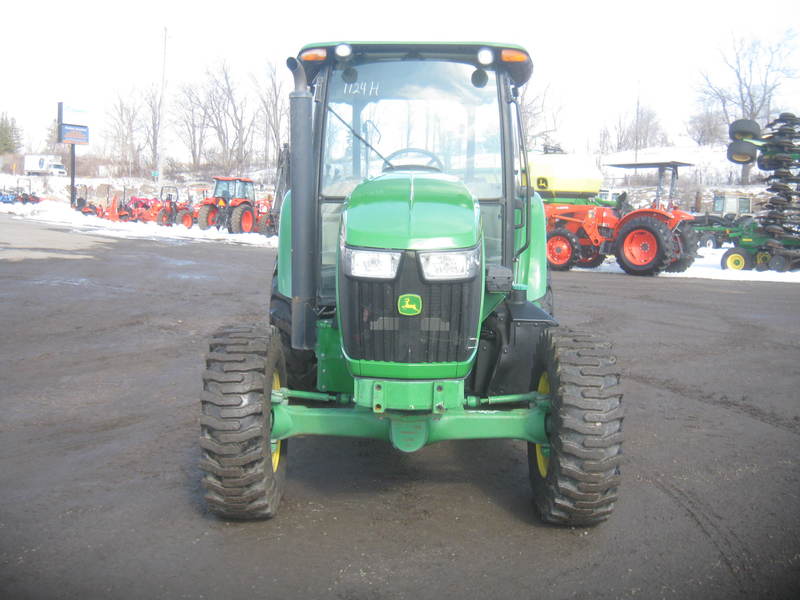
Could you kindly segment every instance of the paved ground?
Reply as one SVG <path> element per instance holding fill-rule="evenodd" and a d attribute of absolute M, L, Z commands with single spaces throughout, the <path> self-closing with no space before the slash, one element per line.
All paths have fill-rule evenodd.
<path fill-rule="evenodd" d="M 198 398 L 205 337 L 219 325 L 263 314 L 274 250 L 209 243 L 172 244 L 91 237 L 0 216 L 0 597 L 5 598 L 538 598 L 794 598 L 800 585 L 800 366 L 800 285 L 643 278 L 579 272 L 554 275 L 558 318 L 563 322 L 609 333 L 624 371 L 626 445 L 621 500 L 611 521 L 592 529 L 562 529 L 539 524 L 531 508 L 524 445 L 512 441 L 443 443 L 406 456 L 373 441 L 313 438 L 291 440 L 290 474 L 280 516 L 269 522 L 228 524 L 205 512 L 198 482 Z"/>

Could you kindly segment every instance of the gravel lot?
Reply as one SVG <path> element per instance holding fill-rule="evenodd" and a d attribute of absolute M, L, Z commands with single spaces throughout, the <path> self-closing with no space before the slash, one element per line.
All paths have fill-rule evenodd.
<path fill-rule="evenodd" d="M 220 325 L 259 318 L 265 313 L 274 249 L 203 242 L 170 243 L 102 238 L 0 215 L 0 596 L 4 598 L 610 598 L 795 598 L 800 585 L 800 317 L 800 285 L 636 277 L 585 272 L 555 273 L 556 314 L 563 324 L 604 332 L 614 343 L 624 375 L 626 444 L 621 499 L 611 520 L 593 529 L 563 529 L 540 524 L 531 507 L 524 443 L 510 441 L 448 442 L 406 456 L 379 442 L 309 437 L 291 440 L 288 486 L 279 517 L 269 522 L 227 524 L 206 513 L 199 486 L 197 418 L 206 337 Z"/>

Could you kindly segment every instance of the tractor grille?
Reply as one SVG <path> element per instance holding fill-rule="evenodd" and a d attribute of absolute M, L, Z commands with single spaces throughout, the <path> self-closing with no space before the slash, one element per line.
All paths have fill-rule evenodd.
<path fill-rule="evenodd" d="M 423 280 L 415 251 L 404 251 L 395 280 L 381 281 L 350 278 L 340 271 L 338 308 L 340 315 L 344 348 L 349 358 L 402 363 L 463 362 L 469 358 L 475 347 L 482 291 L 480 275 L 465 281 L 428 283 Z M 398 297 L 404 294 L 417 294 L 422 300 L 422 312 L 415 316 L 400 316 L 398 309 Z"/>

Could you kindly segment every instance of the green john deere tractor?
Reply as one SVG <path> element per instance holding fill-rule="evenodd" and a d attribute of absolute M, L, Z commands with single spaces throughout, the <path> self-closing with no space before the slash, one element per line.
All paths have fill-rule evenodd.
<path fill-rule="evenodd" d="M 527 167 L 517 93 L 533 71 L 530 56 L 521 47 L 492 44 L 337 43 L 309 45 L 288 62 L 296 86 L 290 97 L 291 142 L 290 187 L 281 208 L 278 255 L 267 326 L 223 328 L 214 335 L 206 363 L 201 422 L 202 469 L 208 507 L 223 518 L 248 519 L 273 517 L 284 491 L 291 437 L 313 435 L 345 436 L 385 440 L 402 452 L 413 452 L 432 442 L 505 437 L 527 443 L 530 479 L 538 512 L 545 521 L 566 524 L 593 524 L 609 517 L 617 498 L 622 437 L 622 411 L 618 369 L 609 344 L 589 334 L 555 329 L 545 250 L 546 234 L 542 200 L 525 186 Z"/>

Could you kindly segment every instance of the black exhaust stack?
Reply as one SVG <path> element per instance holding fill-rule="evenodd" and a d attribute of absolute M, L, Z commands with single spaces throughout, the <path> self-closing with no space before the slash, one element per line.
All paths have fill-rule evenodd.
<path fill-rule="evenodd" d="M 294 58 L 288 58 L 287 65 L 294 75 L 294 90 L 290 95 L 290 156 L 292 243 L 292 261 L 291 346 L 299 350 L 314 350 L 316 338 L 316 321 L 315 304 L 316 298 L 317 242 L 318 238 L 316 230 L 317 220 L 314 192 L 314 172 L 311 119 L 313 97 L 309 90 L 304 67 Z"/>

